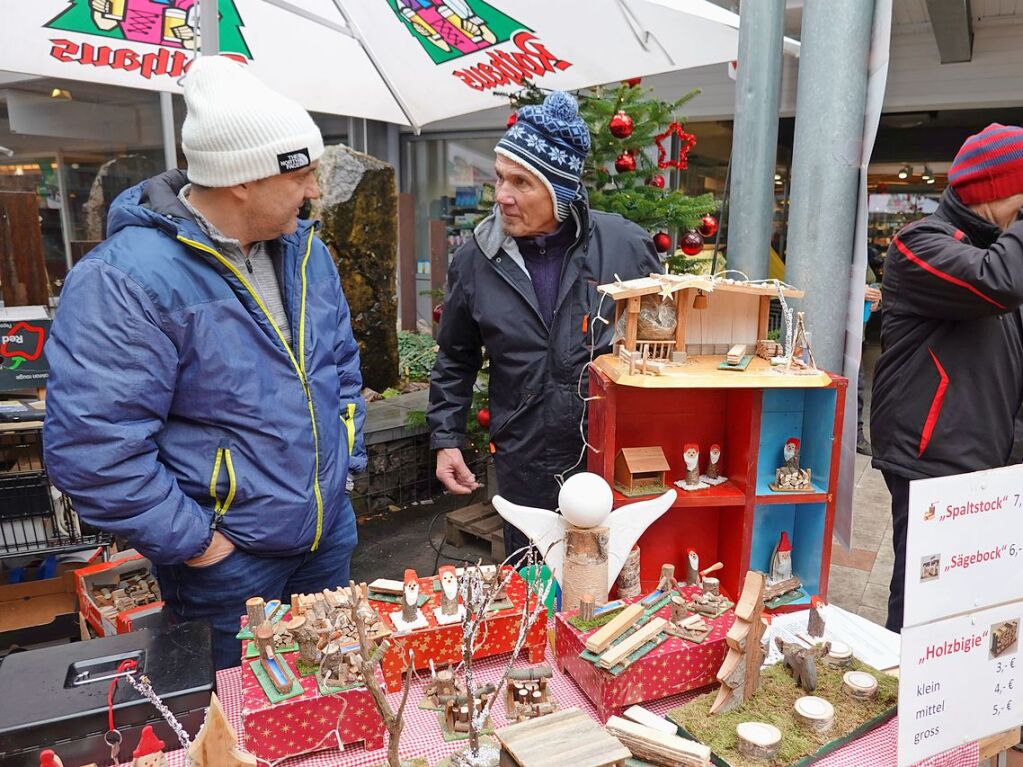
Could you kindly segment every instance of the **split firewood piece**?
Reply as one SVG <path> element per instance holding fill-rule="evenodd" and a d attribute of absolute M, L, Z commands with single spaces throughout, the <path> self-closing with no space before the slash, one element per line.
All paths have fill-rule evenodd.
<path fill-rule="evenodd" d="M 622 713 L 624 717 L 637 723 L 669 735 L 674 735 L 678 732 L 676 725 L 666 719 L 658 716 L 649 710 L 638 705 L 632 705 Z"/>
<path fill-rule="evenodd" d="M 616 639 L 637 622 L 644 612 L 643 604 L 635 603 L 626 608 L 607 624 L 588 638 L 585 646 L 588 651 L 598 654 L 603 653 L 610 645 Z"/>
<path fill-rule="evenodd" d="M 673 735 L 669 735 L 649 727 L 613 715 L 605 725 L 605 730 L 616 738 L 638 758 L 649 763 L 666 767 L 706 767 L 710 765 L 711 749 L 705 745 Z"/>
<path fill-rule="evenodd" d="M 626 659 L 630 654 L 655 637 L 665 628 L 667 622 L 664 618 L 654 617 L 634 633 L 601 655 L 598 663 L 601 667 L 609 669 Z"/>
<path fill-rule="evenodd" d="M 829 731 L 834 726 L 835 714 L 833 705 L 825 699 L 817 696 L 805 696 L 796 700 L 794 707 L 794 717 L 801 724 L 813 732 L 822 733 Z"/>
<path fill-rule="evenodd" d="M 869 673 L 860 671 L 848 671 L 843 676 L 843 691 L 852 698 L 860 700 L 868 700 L 872 699 L 876 696 L 878 689 L 878 684 L 876 679 Z"/>
<path fill-rule="evenodd" d="M 746 621 L 736 620 L 725 636 L 727 646 L 731 649 L 740 652 L 745 650 L 747 638 L 752 624 Z"/>
<path fill-rule="evenodd" d="M 765 654 L 761 639 L 766 628 L 762 616 L 764 605 L 763 597 L 765 585 L 764 574 L 752 570 L 747 572 L 742 593 L 735 608 L 736 622 L 747 625 L 730 631 L 736 644 L 743 644 L 742 650 L 731 645 L 717 676 L 721 684 L 721 689 L 710 710 L 710 714 L 723 713 L 737 708 L 750 699 L 759 687 L 761 667 Z M 738 639 L 744 635 L 744 643 Z"/>
<path fill-rule="evenodd" d="M 752 758 L 766 760 L 772 759 L 778 753 L 781 742 L 781 733 L 779 729 L 769 724 L 758 722 L 744 722 L 737 725 L 738 749 L 742 755 Z"/>

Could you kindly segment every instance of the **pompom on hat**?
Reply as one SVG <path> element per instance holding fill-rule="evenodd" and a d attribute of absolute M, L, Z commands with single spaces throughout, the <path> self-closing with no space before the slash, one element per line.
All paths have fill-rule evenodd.
<path fill-rule="evenodd" d="M 949 183 L 965 205 L 976 205 L 1007 198 L 1023 193 L 1023 128 L 992 123 L 982 131 L 968 138 L 957 153 L 948 172 Z"/>
<path fill-rule="evenodd" d="M 571 204 L 579 195 L 583 166 L 590 149 L 590 136 L 588 126 L 578 115 L 578 105 L 574 97 L 564 92 L 556 91 L 549 94 L 542 104 L 523 107 L 518 111 L 516 120 L 495 147 L 495 152 L 524 167 L 538 177 L 547 189 L 552 199 L 557 220 L 562 221 L 568 217 Z"/>
<path fill-rule="evenodd" d="M 320 158 L 324 149 L 322 135 L 307 111 L 296 102 L 268 88 L 243 65 L 223 56 L 202 56 L 193 62 L 184 81 L 184 96 L 187 112 L 182 129 L 181 144 L 188 163 L 188 177 L 191 182 L 208 187 L 226 187 L 255 181 L 306 167 Z"/>

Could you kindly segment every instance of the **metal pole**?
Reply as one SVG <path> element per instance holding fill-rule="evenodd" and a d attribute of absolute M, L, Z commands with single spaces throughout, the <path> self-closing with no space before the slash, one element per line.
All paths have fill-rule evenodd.
<path fill-rule="evenodd" d="M 873 3 L 807 0 L 803 10 L 800 63 L 793 154 L 786 281 L 806 291 L 806 297 L 796 303 L 805 313 L 817 364 L 827 370 L 842 371 L 851 278 L 864 282 L 864 274 L 851 275 L 851 269 L 863 141 Z"/>
<path fill-rule="evenodd" d="M 731 208 L 727 256 L 727 268 L 740 270 L 753 279 L 767 278 L 770 242 L 774 205 L 774 192 L 784 29 L 785 0 L 748 0 L 740 4 L 739 53 L 736 84 L 735 115 L 731 162 Z"/>
<path fill-rule="evenodd" d="M 69 207 L 70 203 L 65 176 L 66 169 L 62 152 L 58 151 L 55 158 L 57 174 L 58 190 L 61 200 L 60 213 L 62 237 L 65 253 L 66 264 L 69 271 L 73 266 L 73 261 L 71 247 L 71 220 Z"/>
<path fill-rule="evenodd" d="M 219 12 L 217 0 L 200 0 L 199 4 L 200 10 L 199 16 L 200 34 L 200 55 L 216 55 L 220 52 L 219 35 Z"/>
<path fill-rule="evenodd" d="M 168 92 L 162 91 L 158 94 L 160 98 L 160 112 L 165 166 L 168 171 L 177 168 L 177 159 L 175 125 L 174 121 L 172 95 Z"/>

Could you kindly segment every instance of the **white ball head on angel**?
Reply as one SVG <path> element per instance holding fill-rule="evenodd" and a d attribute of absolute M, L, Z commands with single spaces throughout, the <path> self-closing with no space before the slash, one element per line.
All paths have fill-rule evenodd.
<path fill-rule="evenodd" d="M 628 504 L 612 512 L 613 498 L 611 488 L 603 478 L 593 473 L 584 472 L 568 477 L 559 493 L 560 514 L 556 511 L 518 505 L 496 495 L 492 504 L 503 519 L 523 532 L 539 550 L 563 591 L 563 609 L 574 609 L 581 593 L 591 592 L 599 605 L 604 603 L 630 552 L 644 531 L 671 507 L 677 496 L 676 490 L 669 490 L 659 497 Z M 582 585 L 577 580 L 599 574 L 599 583 Z M 583 550 L 585 566 L 576 563 L 572 552 Z M 600 562 L 600 551 L 607 551 L 607 560 Z"/>

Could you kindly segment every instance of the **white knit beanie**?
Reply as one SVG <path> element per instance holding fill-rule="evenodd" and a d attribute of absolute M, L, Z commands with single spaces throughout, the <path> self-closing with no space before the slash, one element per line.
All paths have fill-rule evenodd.
<path fill-rule="evenodd" d="M 221 56 L 202 56 L 193 62 L 183 83 L 187 112 L 182 129 L 182 147 L 188 163 L 187 175 L 190 181 L 207 187 L 226 187 L 249 182 L 300 169 L 319 159 L 324 149 L 321 133 L 309 114 L 298 103 L 271 90 L 249 72 L 245 66 Z"/>

